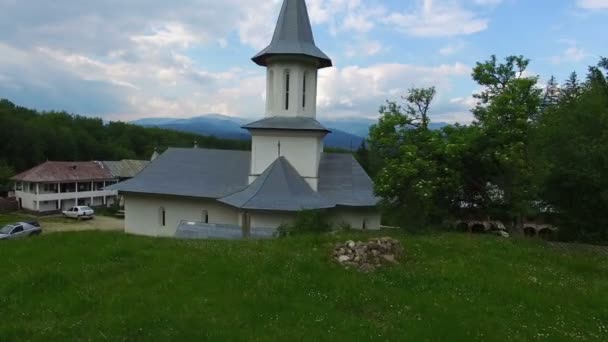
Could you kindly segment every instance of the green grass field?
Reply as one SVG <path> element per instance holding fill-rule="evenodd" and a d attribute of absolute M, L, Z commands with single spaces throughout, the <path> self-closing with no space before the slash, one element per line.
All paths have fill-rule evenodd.
<path fill-rule="evenodd" d="M 576 249 L 558 249 L 542 242 L 462 234 L 411 235 L 396 232 L 383 232 L 402 240 L 407 258 L 400 264 L 369 274 L 343 269 L 328 259 L 333 243 L 349 238 L 366 239 L 370 236 L 362 233 L 293 237 L 270 241 L 183 241 L 129 236 L 115 232 L 54 233 L 30 239 L 0 242 L 0 341 L 160 340 L 349 341 L 371 340 L 452 341 L 543 341 L 608 340 L 608 264 L 606 256 Z"/>

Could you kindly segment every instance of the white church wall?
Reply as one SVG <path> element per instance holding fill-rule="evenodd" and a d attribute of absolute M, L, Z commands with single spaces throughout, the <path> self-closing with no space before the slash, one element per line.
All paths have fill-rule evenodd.
<path fill-rule="evenodd" d="M 125 201 L 125 232 L 130 234 L 154 236 L 173 236 L 181 220 L 201 222 L 204 220 L 204 211 L 206 211 L 210 223 L 233 224 L 238 224 L 238 210 L 213 200 L 181 197 L 148 195 L 127 193 L 124 197 Z M 165 226 L 162 225 L 161 208 L 164 208 L 165 214 Z"/>
<path fill-rule="evenodd" d="M 285 133 L 273 132 L 271 136 L 258 131 L 252 134 L 252 152 L 251 175 L 259 175 L 265 171 L 271 163 L 275 161 L 279 156 L 278 145 L 280 141 L 280 154 L 286 158 L 302 177 L 307 178 L 316 178 L 308 182 L 316 190 L 319 162 L 319 153 L 322 149 L 322 134 L 318 133 L 290 132 Z"/>
<path fill-rule="evenodd" d="M 261 228 L 278 228 L 282 224 L 292 222 L 295 216 L 295 213 L 281 212 L 253 212 L 250 214 L 251 220 L 251 226 Z"/>
<path fill-rule="evenodd" d="M 376 209 L 371 208 L 343 207 L 337 207 L 330 210 L 330 220 L 334 226 L 338 226 L 344 223 L 349 225 L 354 229 L 362 229 L 375 230 L 380 229 L 381 221 L 381 217 L 380 212 Z M 365 221 L 365 227 L 363 226 Z"/>

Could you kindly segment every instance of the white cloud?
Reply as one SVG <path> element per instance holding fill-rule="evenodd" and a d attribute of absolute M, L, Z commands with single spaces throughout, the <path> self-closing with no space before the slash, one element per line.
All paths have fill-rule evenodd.
<path fill-rule="evenodd" d="M 446 56 L 452 55 L 461 51 L 466 45 L 464 41 L 456 41 L 445 46 L 440 49 L 439 52 L 441 55 Z"/>
<path fill-rule="evenodd" d="M 557 41 L 562 44 L 567 46 L 560 55 L 551 56 L 550 60 L 553 64 L 572 63 L 579 62 L 592 55 L 586 51 L 582 48 L 578 47 L 576 41 L 568 39 L 561 39 Z"/>
<path fill-rule="evenodd" d="M 374 40 L 369 40 L 364 38 L 362 39 L 358 39 L 346 47 L 344 52 L 347 57 L 352 57 L 358 55 L 369 56 L 373 56 L 379 54 L 384 48 L 381 42 Z"/>
<path fill-rule="evenodd" d="M 423 0 L 420 7 L 411 12 L 395 13 L 390 14 L 384 21 L 387 25 L 391 25 L 396 29 L 408 35 L 416 37 L 446 37 L 462 35 L 468 35 L 483 31 L 488 27 L 489 19 L 480 17 L 472 11 L 465 8 L 460 4 L 456 2 L 440 2 L 432 0 Z"/>
<path fill-rule="evenodd" d="M 577 0 L 576 2 L 578 7 L 585 9 L 592 10 L 604 9 L 608 9 L 608 0 Z"/>
<path fill-rule="evenodd" d="M 482 6 L 495 6 L 499 5 L 502 1 L 503 0 L 474 0 L 475 4 Z"/>
<path fill-rule="evenodd" d="M 394 63 L 392 64 L 377 64 L 366 67 L 352 66 L 341 68 L 324 69 L 320 72 L 318 102 L 319 112 L 321 116 L 325 113 L 330 113 L 335 116 L 368 116 L 377 114 L 377 109 L 386 99 L 397 100 L 412 87 L 437 86 L 438 96 L 453 90 L 453 80 L 468 76 L 470 68 L 460 63 L 434 66 L 425 66 Z"/>

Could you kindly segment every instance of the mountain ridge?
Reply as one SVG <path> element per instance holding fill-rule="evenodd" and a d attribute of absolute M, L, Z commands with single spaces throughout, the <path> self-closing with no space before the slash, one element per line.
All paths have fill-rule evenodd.
<path fill-rule="evenodd" d="M 245 140 L 251 139 L 248 131 L 241 128 L 241 126 L 253 120 L 235 116 L 231 116 L 215 113 L 210 113 L 186 118 L 154 117 L 140 119 L 129 122 L 141 126 L 150 126 L 206 135 L 211 135 L 222 138 Z M 344 118 L 322 119 L 318 121 L 332 131 L 325 139 L 325 144 L 330 147 L 352 150 L 357 149 L 366 138 L 370 127 L 378 121 L 370 118 L 342 117 Z M 447 125 L 446 123 L 433 123 L 432 128 L 437 129 Z"/>

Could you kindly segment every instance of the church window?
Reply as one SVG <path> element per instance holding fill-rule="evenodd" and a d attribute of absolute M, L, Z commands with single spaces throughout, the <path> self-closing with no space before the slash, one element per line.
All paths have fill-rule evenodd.
<path fill-rule="evenodd" d="M 166 226 L 166 212 L 164 207 L 160 207 L 159 212 L 159 220 L 162 227 Z"/>
<path fill-rule="evenodd" d="M 286 70 L 285 73 L 285 110 L 288 110 L 289 108 L 289 101 L 290 83 L 290 74 L 289 70 Z"/>
<path fill-rule="evenodd" d="M 268 82 L 269 84 L 267 92 L 268 92 L 267 97 L 268 97 L 268 101 L 274 108 L 273 100 L 274 102 L 274 72 L 273 70 L 269 70 L 269 74 L 268 78 L 269 80 Z"/>
<path fill-rule="evenodd" d="M 306 108 L 306 95 L 307 79 L 308 73 L 306 70 L 303 75 L 303 83 L 302 102 L 302 108 Z"/>

